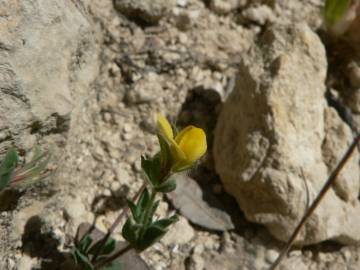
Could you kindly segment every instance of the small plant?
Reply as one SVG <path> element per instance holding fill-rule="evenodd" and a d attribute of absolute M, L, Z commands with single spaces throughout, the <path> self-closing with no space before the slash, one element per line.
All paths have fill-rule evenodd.
<path fill-rule="evenodd" d="M 107 233 L 102 239 L 95 241 L 91 236 L 91 232 L 85 233 L 79 242 L 75 243 L 75 247 L 73 253 L 74 262 L 82 269 L 88 270 L 103 269 L 101 270 L 121 269 L 121 261 L 118 260 L 120 256 L 131 249 L 141 252 L 151 246 L 161 238 L 166 233 L 169 226 L 177 221 L 177 216 L 173 215 L 165 218 L 155 219 L 155 213 L 160 201 L 156 199 L 158 193 L 165 193 L 173 191 L 176 187 L 175 174 L 189 169 L 204 155 L 207 149 L 206 137 L 205 133 L 202 129 L 192 126 L 187 127 L 175 134 L 173 129 L 165 117 L 158 115 L 157 125 L 158 129 L 158 139 L 160 147 L 160 152 L 153 157 L 141 157 L 141 165 L 146 177 L 144 183 L 132 200 L 127 200 L 127 206 L 114 222 Z M 128 242 L 125 246 L 117 250 L 115 239 L 111 239 L 111 235 L 119 224 L 123 217 L 127 215 L 129 209 L 131 214 L 127 219 L 122 229 L 122 236 Z"/>
<path fill-rule="evenodd" d="M 340 36 L 345 34 L 350 31 L 358 34 L 358 27 L 356 20 L 360 15 L 360 0 L 326 0 L 325 4 L 324 13 L 324 18 L 326 26 L 330 33 L 336 36 Z"/>
<path fill-rule="evenodd" d="M 10 148 L 6 153 L 0 165 L 0 191 L 4 189 L 9 187 L 26 186 L 36 182 L 48 176 L 49 172 L 46 168 L 47 168 L 48 163 L 50 156 L 48 152 L 42 152 L 38 149 L 36 149 L 33 157 L 30 162 L 26 163 L 22 165 L 19 164 L 19 157 L 17 152 L 14 148 Z"/>

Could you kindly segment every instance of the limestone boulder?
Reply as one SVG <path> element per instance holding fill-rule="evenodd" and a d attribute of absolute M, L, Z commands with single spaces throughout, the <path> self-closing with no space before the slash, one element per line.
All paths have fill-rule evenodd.
<path fill-rule="evenodd" d="M 227 191 L 235 197 L 247 218 L 251 221 L 265 225 L 276 238 L 282 241 L 286 241 L 301 218 L 309 204 L 319 191 L 330 173 L 352 140 L 351 130 L 340 118 L 334 109 L 329 108 L 324 97 L 327 65 L 324 47 L 319 38 L 308 26 L 302 24 L 289 27 L 276 26 L 266 31 L 241 63 L 235 88 L 225 103 L 219 117 L 215 133 L 214 156 L 217 171 Z M 360 221 L 360 206 L 357 198 L 359 191 L 359 156 L 357 152 L 349 162 L 333 187 L 310 219 L 298 238 L 297 244 L 311 244 L 333 238 L 343 243 L 352 243 L 360 241 L 360 229 L 357 225 Z"/>
<path fill-rule="evenodd" d="M 38 0 L 15 0 L 13 1 L 0 1 L 0 145 L 6 141 L 14 141 L 18 145 L 23 143 L 36 133 L 48 134 L 63 131 L 68 126 L 63 123 L 68 122 L 73 109 L 81 101 L 88 90 L 88 86 L 94 79 L 97 69 L 94 37 L 91 24 L 86 13 L 85 5 L 81 1 L 57 0 L 42 1 Z"/>

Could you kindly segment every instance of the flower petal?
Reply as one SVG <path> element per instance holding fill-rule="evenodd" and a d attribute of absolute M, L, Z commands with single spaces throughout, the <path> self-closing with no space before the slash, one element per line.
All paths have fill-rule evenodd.
<path fill-rule="evenodd" d="M 191 129 L 193 128 L 197 128 L 191 125 L 190 125 L 188 126 L 183 129 L 177 134 L 176 133 L 175 140 L 178 144 L 179 143 L 184 135 L 185 134 Z"/>
<path fill-rule="evenodd" d="M 173 136 L 173 131 L 171 126 L 167 119 L 165 117 L 159 113 L 157 116 L 157 127 L 160 133 L 165 139 L 170 141 L 173 140 L 174 134 Z"/>
<path fill-rule="evenodd" d="M 180 132 L 177 139 L 178 139 L 178 143 L 180 148 L 184 153 L 186 157 L 186 162 L 190 163 L 195 161 L 202 157 L 205 153 L 207 149 L 207 145 L 205 132 L 200 128 L 197 128 L 193 126 L 189 126 L 189 128 L 185 128 L 184 133 Z"/>

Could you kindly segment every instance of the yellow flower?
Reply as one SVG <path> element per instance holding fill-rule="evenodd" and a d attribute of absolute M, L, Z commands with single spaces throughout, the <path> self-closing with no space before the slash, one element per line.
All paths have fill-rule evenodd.
<path fill-rule="evenodd" d="M 191 125 L 186 127 L 177 134 L 174 139 L 174 134 L 173 130 L 171 126 L 165 117 L 160 114 L 158 114 L 157 124 L 160 135 L 166 140 L 170 147 L 172 158 L 172 165 L 171 167 L 172 171 L 180 171 L 185 169 L 189 167 L 195 163 L 199 159 L 204 155 L 207 149 L 207 145 L 205 132 L 200 128 Z"/>

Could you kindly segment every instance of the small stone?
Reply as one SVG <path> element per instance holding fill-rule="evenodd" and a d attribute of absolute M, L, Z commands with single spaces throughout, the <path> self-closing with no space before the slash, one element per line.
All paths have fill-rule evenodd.
<path fill-rule="evenodd" d="M 132 139 L 134 134 L 130 133 L 126 133 L 122 135 L 123 139 L 129 141 L 127 140 L 131 140 Z"/>
<path fill-rule="evenodd" d="M 235 252 L 235 249 L 233 245 L 233 241 L 232 241 L 230 233 L 225 231 L 222 236 L 221 243 L 222 241 L 222 246 L 221 248 L 223 252 L 230 254 Z"/>
<path fill-rule="evenodd" d="M 135 171 L 139 173 L 142 171 L 141 162 L 140 158 L 139 160 L 135 161 L 134 166 L 133 166 Z"/>
<path fill-rule="evenodd" d="M 204 245 L 200 244 L 198 245 L 196 245 L 193 249 L 193 253 L 196 254 L 202 254 L 204 251 Z"/>
<path fill-rule="evenodd" d="M 119 183 L 124 184 L 128 184 L 132 181 L 131 180 L 130 176 L 126 169 L 122 166 L 120 166 L 116 169 L 115 174 L 117 179 Z"/>
<path fill-rule="evenodd" d="M 74 220 L 78 218 L 86 213 L 86 210 L 84 205 L 81 201 L 80 199 L 79 199 L 68 198 L 64 200 L 64 204 L 63 208 L 64 214 L 68 219 Z"/>
<path fill-rule="evenodd" d="M 188 0 L 177 0 L 176 2 L 177 6 L 182 7 L 186 7 L 187 3 L 188 5 Z"/>
<path fill-rule="evenodd" d="M 180 43 L 186 45 L 188 41 L 188 37 L 187 36 L 185 33 L 179 33 L 179 37 L 178 35 L 179 41 Z"/>
<path fill-rule="evenodd" d="M 215 13 L 220 14 L 220 15 L 229 13 L 234 10 L 246 4 L 247 0 L 212 0 L 210 3 L 210 7 Z"/>
<path fill-rule="evenodd" d="M 259 5 L 261 6 L 251 7 L 247 9 L 242 12 L 242 16 L 247 19 L 260 25 L 264 25 L 268 22 L 272 22 L 276 19 L 270 7 L 266 5 Z"/>
<path fill-rule="evenodd" d="M 274 262 L 275 262 L 275 261 L 279 255 L 279 252 L 273 249 L 268 249 L 266 253 L 266 258 L 265 256 L 266 261 L 270 263 L 270 264 Z"/>
<path fill-rule="evenodd" d="M 7 260 L 7 264 L 10 270 L 11 269 L 15 269 L 15 261 L 9 258 Z"/>
<path fill-rule="evenodd" d="M 300 257 L 302 254 L 301 250 L 292 250 L 291 252 L 290 250 L 289 257 Z"/>
<path fill-rule="evenodd" d="M 102 193 L 104 196 L 109 197 L 111 196 L 111 190 L 107 189 L 104 189 Z"/>
<path fill-rule="evenodd" d="M 35 260 L 31 258 L 26 255 L 23 255 L 20 259 L 17 264 L 17 270 L 29 270 L 33 269 L 34 264 L 36 263 L 36 258 Z"/>
<path fill-rule="evenodd" d="M 169 232 L 163 237 L 161 241 L 166 245 L 173 245 L 177 244 L 180 245 L 184 244 L 189 243 L 194 236 L 195 234 L 193 229 L 189 223 L 184 217 L 180 216 L 178 221 L 170 227 Z"/>
<path fill-rule="evenodd" d="M 107 112 L 105 113 L 104 114 L 104 121 L 106 122 L 110 122 L 112 118 L 111 114 Z"/>
<path fill-rule="evenodd" d="M 148 103 L 154 101 L 159 97 L 160 97 L 163 91 L 160 79 L 158 75 L 154 73 L 150 73 L 142 79 L 136 82 L 135 86 L 127 91 L 125 99 L 127 103 L 131 105 L 136 104 Z"/>
<path fill-rule="evenodd" d="M 111 183 L 111 190 L 113 193 L 118 191 L 119 190 L 121 186 L 119 182 L 117 181 L 115 181 Z"/>
<path fill-rule="evenodd" d="M 132 131 L 132 127 L 131 124 L 127 123 L 125 123 L 123 127 L 124 132 L 129 133 Z"/>
<path fill-rule="evenodd" d="M 131 19 L 139 19 L 145 21 L 149 23 L 154 24 L 158 23 L 160 19 L 166 15 L 176 4 L 176 0 L 115 0 L 114 3 L 115 8 L 126 16 Z"/>
<path fill-rule="evenodd" d="M 351 260 L 352 256 L 352 255 L 349 249 L 345 248 L 344 247 L 341 251 L 341 252 L 343 256 L 345 261 L 347 262 Z"/>
<path fill-rule="evenodd" d="M 191 255 L 190 259 L 186 268 L 186 269 L 191 270 L 204 270 L 205 264 L 205 262 L 201 255 L 195 253 Z"/>

